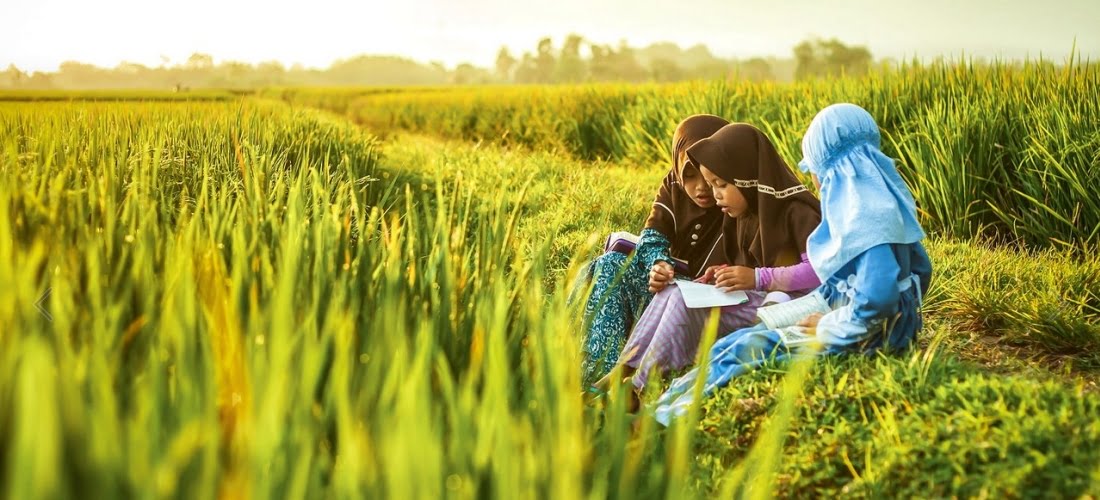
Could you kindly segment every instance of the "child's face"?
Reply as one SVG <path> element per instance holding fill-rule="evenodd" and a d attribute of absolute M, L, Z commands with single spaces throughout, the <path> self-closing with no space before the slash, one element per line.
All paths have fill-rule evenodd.
<path fill-rule="evenodd" d="M 737 218 L 747 212 L 748 208 L 748 203 L 737 187 L 714 175 L 712 171 L 708 169 L 704 166 L 700 166 L 700 171 L 707 184 L 711 186 L 716 203 L 726 215 Z"/>
<path fill-rule="evenodd" d="M 681 161 L 687 162 L 682 169 L 681 179 L 683 189 L 691 198 L 694 203 L 702 208 L 709 208 L 715 205 L 715 200 L 712 194 L 710 186 L 706 182 L 697 168 L 687 160 L 686 155 L 682 155 Z"/>

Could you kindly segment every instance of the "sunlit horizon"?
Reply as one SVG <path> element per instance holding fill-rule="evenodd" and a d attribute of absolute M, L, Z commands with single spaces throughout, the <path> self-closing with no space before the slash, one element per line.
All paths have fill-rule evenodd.
<path fill-rule="evenodd" d="M 916 6 L 906 3 L 845 0 L 826 5 L 804 0 L 786 0 L 763 6 L 740 1 L 703 0 L 678 2 L 675 9 L 652 2 L 606 1 L 592 4 L 576 0 L 525 6 L 521 12 L 502 0 L 475 0 L 459 4 L 437 0 L 412 0 L 400 3 L 323 0 L 304 6 L 293 2 L 222 2 L 199 0 L 186 4 L 116 0 L 91 5 L 71 0 L 15 0 L 0 7 L 0 18 L 14 21 L 12 28 L 0 31 L 0 68 L 13 64 L 25 71 L 55 71 L 64 60 L 111 68 L 125 61 L 150 67 L 180 65 L 193 53 L 210 54 L 217 63 L 234 60 L 251 64 L 275 60 L 287 67 L 327 68 L 335 61 L 365 54 L 402 56 L 423 63 L 437 61 L 449 67 L 465 62 L 490 68 L 501 46 L 507 46 L 515 57 L 534 49 L 538 40 L 549 35 L 558 47 L 567 34 L 576 33 L 595 43 L 617 45 L 621 39 L 636 47 L 665 41 L 688 47 L 703 43 L 719 58 L 790 57 L 792 46 L 809 37 L 832 38 L 868 47 L 877 60 L 968 56 L 1009 59 L 1064 59 L 1074 47 L 1083 58 L 1095 59 L 1100 53 L 1100 2 L 1085 0 L 1056 0 L 1041 6 L 1003 7 L 1003 2 L 980 0 L 959 5 L 949 0 L 935 0 Z"/>

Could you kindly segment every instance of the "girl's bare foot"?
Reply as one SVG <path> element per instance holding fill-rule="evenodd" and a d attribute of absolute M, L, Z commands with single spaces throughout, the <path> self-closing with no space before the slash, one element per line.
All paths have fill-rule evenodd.
<path fill-rule="evenodd" d="M 611 386 L 611 381 L 613 376 L 620 376 L 629 378 L 633 376 L 636 371 L 636 369 L 627 365 L 618 365 L 603 377 L 593 384 L 593 387 L 605 391 L 609 390 Z"/>
<path fill-rule="evenodd" d="M 607 394 L 606 390 L 601 389 L 595 386 L 589 386 L 582 394 L 582 402 L 586 405 L 593 405 L 597 401 L 605 397 Z"/>
<path fill-rule="evenodd" d="M 632 414 L 637 413 L 641 407 L 641 399 L 640 390 L 631 386 L 631 389 L 628 393 L 628 399 L 626 405 L 626 412 Z M 632 384 L 631 378 L 624 379 L 624 385 Z"/>
<path fill-rule="evenodd" d="M 582 395 L 582 399 L 585 405 L 591 405 L 597 401 L 606 398 L 610 394 L 611 388 L 611 381 L 613 376 L 624 376 L 621 382 L 621 385 L 629 388 L 626 410 L 629 413 L 637 412 L 641 405 L 639 391 L 633 387 L 633 382 L 632 378 L 637 369 L 624 365 L 619 365 L 609 373 L 590 386 L 586 388 Z"/>

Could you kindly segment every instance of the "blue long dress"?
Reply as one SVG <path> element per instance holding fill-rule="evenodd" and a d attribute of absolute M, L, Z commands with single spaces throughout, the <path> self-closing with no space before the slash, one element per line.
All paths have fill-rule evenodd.
<path fill-rule="evenodd" d="M 784 360 L 803 352 L 816 352 L 823 355 L 850 353 L 870 353 L 878 350 L 901 351 L 912 345 L 922 325 L 920 310 L 922 298 L 929 287 L 932 267 L 924 247 L 919 243 L 907 244 L 884 244 L 873 247 L 849 262 L 817 289 L 833 310 L 822 317 L 812 335 L 800 326 L 770 330 L 761 324 L 737 331 L 713 344 L 703 393 L 708 396 L 729 383 L 731 379 L 758 367 L 769 360 Z M 675 380 L 656 403 L 656 419 L 664 425 L 686 412 L 692 403 L 692 388 L 699 372 L 698 368 Z M 820 350 L 812 351 L 807 348 L 815 338 Z"/>

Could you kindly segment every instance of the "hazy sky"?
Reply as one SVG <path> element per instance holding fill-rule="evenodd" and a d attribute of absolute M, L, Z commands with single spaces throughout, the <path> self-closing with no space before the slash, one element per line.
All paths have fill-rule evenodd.
<path fill-rule="evenodd" d="M 515 55 L 533 49 L 538 39 L 549 34 L 558 46 L 565 35 L 574 32 L 600 43 L 615 43 L 624 38 L 634 47 L 657 41 L 673 41 L 685 46 L 703 42 L 719 56 L 789 55 L 793 45 L 811 34 L 869 46 L 876 57 L 959 55 L 1019 57 L 1043 55 L 1062 60 L 1075 42 L 1083 55 L 1100 60 L 1100 0 L 1049 0 L 1034 2 L 1003 0 L 679 0 L 659 2 L 648 0 L 421 0 L 369 1 L 319 0 L 303 1 L 263 0 L 0 0 L 0 69 L 12 62 L 24 70 L 53 70 L 65 59 L 112 67 L 123 60 L 159 66 L 164 56 L 174 65 L 196 51 L 212 54 L 217 62 L 228 60 L 255 62 L 271 59 L 325 68 L 336 59 L 364 53 L 405 55 L 421 61 L 438 60 L 450 66 L 465 61 L 491 66 L 500 45 L 508 45 Z"/>

